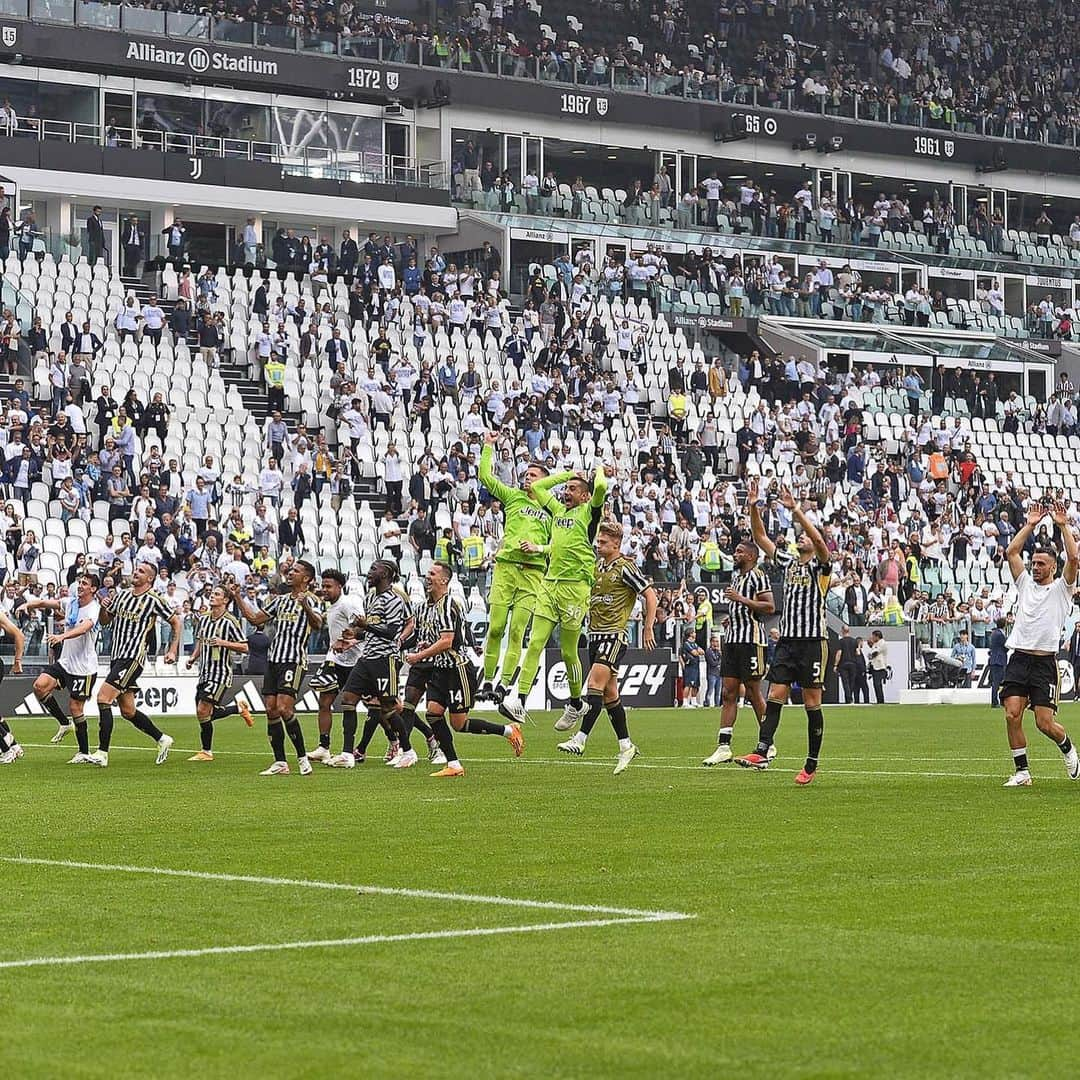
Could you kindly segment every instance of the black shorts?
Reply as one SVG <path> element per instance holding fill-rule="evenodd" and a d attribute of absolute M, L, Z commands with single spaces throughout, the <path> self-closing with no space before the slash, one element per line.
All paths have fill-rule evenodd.
<path fill-rule="evenodd" d="M 72 675 L 58 663 L 53 663 L 48 665 L 43 669 L 43 673 L 56 680 L 60 687 L 68 691 L 72 700 L 85 701 L 91 697 L 97 677 L 96 673 L 88 675 Z"/>
<path fill-rule="evenodd" d="M 281 695 L 296 698 L 299 694 L 306 670 L 306 666 L 302 663 L 268 662 L 266 671 L 263 677 L 262 693 L 264 697 Z"/>
<path fill-rule="evenodd" d="M 589 665 L 599 664 L 609 667 L 613 672 L 617 672 L 628 647 L 623 635 L 615 633 L 607 634 L 589 634 L 588 641 L 588 653 Z"/>
<path fill-rule="evenodd" d="M 143 671 L 143 661 L 130 659 L 113 659 L 105 682 L 123 692 L 135 689 L 137 682 Z"/>
<path fill-rule="evenodd" d="M 1025 697 L 1030 708 L 1048 708 L 1057 711 L 1060 692 L 1060 675 L 1055 655 L 1039 655 L 1014 650 L 1008 659 L 999 693 L 999 699 L 1003 704 L 1009 697 Z"/>
<path fill-rule="evenodd" d="M 422 695 L 429 685 L 435 668 L 431 663 L 420 663 L 410 666 L 405 688 L 406 692 L 411 689 L 420 691 Z"/>
<path fill-rule="evenodd" d="M 228 694 L 231 687 L 231 680 L 219 683 L 210 683 L 200 680 L 196 687 L 195 697 L 196 703 L 205 702 L 214 706 L 220 705 Z"/>
<path fill-rule="evenodd" d="M 352 668 L 348 666 L 338 664 L 327 659 L 312 677 L 309 684 L 311 689 L 320 693 L 333 692 L 337 694 L 343 690 Z"/>
<path fill-rule="evenodd" d="M 766 646 L 742 643 L 730 643 L 724 642 L 721 655 L 720 672 L 722 678 L 737 679 L 743 684 L 758 681 L 764 677 L 766 664 Z"/>
<path fill-rule="evenodd" d="M 779 640 L 773 660 L 766 677 L 770 683 L 788 686 L 796 684 L 803 689 L 817 689 L 824 685 L 828 661 L 828 643 L 826 639 L 802 639 L 791 638 Z"/>
<path fill-rule="evenodd" d="M 361 659 L 353 668 L 346 682 L 343 692 L 354 695 L 363 700 L 376 698 L 384 700 L 397 698 L 398 694 L 399 673 L 398 668 L 398 661 L 396 657 L 384 657 L 375 659 Z"/>
<path fill-rule="evenodd" d="M 426 696 L 429 703 L 441 705 L 452 714 L 468 713 L 476 699 L 477 684 L 476 669 L 465 661 L 451 668 L 435 668 L 431 671 L 427 686 Z"/>

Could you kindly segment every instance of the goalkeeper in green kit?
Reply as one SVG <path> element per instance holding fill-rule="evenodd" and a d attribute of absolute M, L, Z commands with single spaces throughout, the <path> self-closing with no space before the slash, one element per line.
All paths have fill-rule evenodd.
<path fill-rule="evenodd" d="M 530 637 L 515 691 L 507 693 L 498 708 L 501 713 L 519 723 L 526 718 L 524 702 L 537 675 L 541 655 L 556 624 L 560 627 L 559 645 L 567 673 L 570 699 L 555 727 L 559 731 L 570 730 L 586 713 L 581 695 L 583 679 L 578 645 L 591 600 L 591 591 L 596 572 L 596 558 L 593 545 L 601 519 L 606 492 L 606 477 L 615 473 L 611 466 L 597 467 L 592 483 L 577 474 L 565 482 L 560 500 L 550 489 L 563 482 L 557 475 L 533 483 L 531 492 L 537 503 L 551 512 L 551 540 L 547 549 L 535 544 L 527 544 L 526 549 L 549 553 L 548 567 L 541 594 L 534 608 Z"/>
<path fill-rule="evenodd" d="M 561 472 L 549 477 L 546 467 L 530 463 L 524 475 L 524 490 L 508 486 L 493 475 L 492 460 L 498 434 L 487 432 L 479 466 L 479 481 L 504 506 L 504 539 L 496 556 L 491 587 L 488 598 L 489 628 L 485 644 L 483 682 L 478 695 L 500 701 L 505 692 L 503 687 L 512 683 L 517 674 L 523 641 L 543 586 L 551 531 L 551 515 L 527 489 L 542 481 L 552 487 L 574 477 L 573 472 Z M 509 632 L 498 685 L 494 682 L 509 620 Z"/>

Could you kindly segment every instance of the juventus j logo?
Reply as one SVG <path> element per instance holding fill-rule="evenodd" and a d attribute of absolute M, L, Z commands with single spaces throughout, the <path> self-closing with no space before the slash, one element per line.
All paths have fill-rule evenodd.
<path fill-rule="evenodd" d="M 202 173 L 202 161 L 196 157 L 189 157 L 189 161 L 191 165 L 190 177 L 194 180 L 200 180 Z"/>

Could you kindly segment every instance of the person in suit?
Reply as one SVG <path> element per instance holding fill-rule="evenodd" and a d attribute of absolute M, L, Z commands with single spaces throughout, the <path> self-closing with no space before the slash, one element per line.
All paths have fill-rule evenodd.
<path fill-rule="evenodd" d="M 252 303 L 252 312 L 257 315 L 260 319 L 264 318 L 269 310 L 268 292 L 265 282 L 261 282 L 255 291 Z"/>
<path fill-rule="evenodd" d="M 102 210 L 101 206 L 94 206 L 91 215 L 86 219 L 87 242 L 87 258 L 91 265 L 95 264 L 97 260 L 105 255 L 105 241 L 103 225 L 101 217 Z"/>
<path fill-rule="evenodd" d="M 359 249 L 355 240 L 351 238 L 349 231 L 344 229 L 338 257 L 338 268 L 343 275 L 352 275 L 359 258 Z"/>
<path fill-rule="evenodd" d="M 65 320 L 61 325 L 61 346 L 64 352 L 72 356 L 76 350 L 74 347 L 79 331 L 78 327 L 73 320 L 73 312 L 70 311 L 65 314 Z"/>
<path fill-rule="evenodd" d="M 336 328 L 332 331 L 332 337 L 326 341 L 325 352 L 329 368 L 332 372 L 336 372 L 338 363 L 347 363 L 349 358 L 349 351 L 347 342 L 342 338 L 340 329 Z"/>
<path fill-rule="evenodd" d="M 83 323 L 82 330 L 76 333 L 72 351 L 73 355 L 83 357 L 88 367 L 92 368 L 96 356 L 103 346 L 101 340 L 91 330 L 91 325 L 88 320 Z"/>
<path fill-rule="evenodd" d="M 999 693 L 1007 662 L 1006 638 L 1005 629 L 1007 624 L 1005 618 L 998 618 L 989 636 L 988 666 L 991 686 L 991 707 L 1000 707 Z M 1073 648 L 1080 644 L 1075 630 L 1070 647 L 1070 660 L 1073 656 Z M 1077 669 L 1077 661 L 1073 660 L 1074 673 Z"/>
<path fill-rule="evenodd" d="M 123 275 L 129 277 L 137 276 L 138 267 L 143 258 L 143 239 L 137 218 L 133 215 L 126 220 L 123 230 L 121 240 L 124 254 Z"/>
<path fill-rule="evenodd" d="M 99 438 L 98 442 L 99 448 L 104 445 L 106 434 L 111 427 L 113 419 L 117 414 L 119 407 L 108 386 L 102 386 L 99 396 L 95 401 L 96 412 L 95 421 L 99 431 Z"/>

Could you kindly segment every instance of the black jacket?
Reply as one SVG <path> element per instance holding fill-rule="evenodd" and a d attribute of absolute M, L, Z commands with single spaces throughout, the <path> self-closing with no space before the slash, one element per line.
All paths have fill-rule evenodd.
<path fill-rule="evenodd" d="M 115 399 L 110 397 L 99 396 L 96 400 L 96 411 L 95 422 L 99 427 L 103 427 L 109 424 L 116 414 L 118 409 L 118 405 Z"/>

